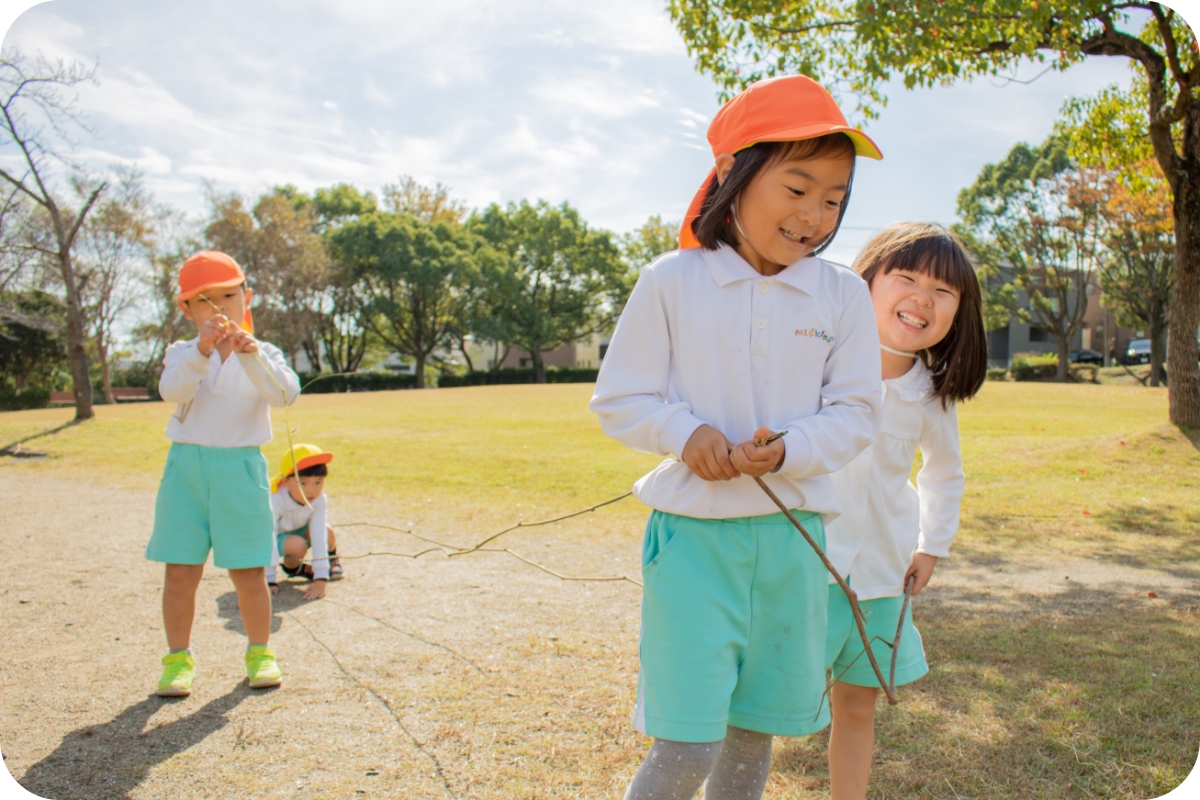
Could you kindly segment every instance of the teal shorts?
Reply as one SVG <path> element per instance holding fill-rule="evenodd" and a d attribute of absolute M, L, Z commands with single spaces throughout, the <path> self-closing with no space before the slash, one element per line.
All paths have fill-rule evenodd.
<path fill-rule="evenodd" d="M 828 588 L 828 635 L 826 645 L 826 663 L 836 681 L 858 686 L 881 688 L 865 652 L 847 597 L 838 585 L 830 584 Z M 889 677 L 892 654 L 891 644 L 895 638 L 903 596 L 858 601 L 865 619 L 867 634 L 872 643 L 872 650 L 885 678 Z M 896 686 L 913 682 L 926 674 L 928 670 L 920 634 L 912 623 L 912 609 L 910 603 L 901 634 L 895 677 Z"/>
<path fill-rule="evenodd" d="M 173 564 L 205 564 L 211 548 L 214 566 L 224 569 L 241 569 L 267 566 L 271 562 L 273 525 L 266 460 L 257 447 L 224 448 L 172 443 L 156 499 L 154 528 L 144 556 L 149 560 Z"/>
<path fill-rule="evenodd" d="M 307 525 L 294 530 L 277 534 L 277 551 L 281 558 L 285 551 L 285 541 L 290 536 L 299 536 L 305 539 L 308 547 L 311 548 L 311 539 L 309 535 L 309 526 Z"/>
<path fill-rule="evenodd" d="M 817 720 L 824 691 L 824 643 L 826 638 L 827 572 L 814 551 L 783 514 L 717 520 L 692 518 L 654 511 L 647 522 L 643 552 L 643 596 L 639 686 L 633 726 L 651 736 L 679 742 L 718 742 L 725 737 L 727 724 L 768 734 L 796 736 L 814 732 L 825 725 Z M 820 516 L 807 512 L 795 515 L 822 547 L 826 538 Z"/>

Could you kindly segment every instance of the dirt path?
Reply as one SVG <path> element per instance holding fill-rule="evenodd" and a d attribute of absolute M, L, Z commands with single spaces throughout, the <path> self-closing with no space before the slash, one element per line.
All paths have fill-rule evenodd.
<path fill-rule="evenodd" d="M 6 765 L 23 786 L 46 798 L 393 797 L 428 798 L 617 797 L 646 745 L 626 722 L 636 679 L 639 590 L 628 583 L 567 584 L 496 553 L 449 560 L 437 554 L 417 561 L 379 558 L 348 562 L 348 579 L 331 586 L 328 600 L 306 604 L 292 585 L 277 597 L 272 639 L 286 674 L 280 691 L 253 692 L 245 688 L 240 661 L 245 642 L 230 583 L 224 573 L 211 568 L 202 582 L 194 644 L 200 670 L 193 696 L 167 701 L 151 695 L 164 645 L 159 614 L 161 568 L 140 556 L 152 522 L 153 497 L 0 468 L 7 479 L 6 520 L 0 531 L 8 572 L 0 596 L 0 709 Z M 983 608 L 1001 602 L 1016 613 L 1054 602 L 1066 609 L 1154 591 L 1167 597 L 1196 598 L 1197 574 L 1189 568 L 1163 572 L 1089 561 L 996 564 L 951 559 L 923 603 Z M 637 570 L 638 541 L 554 545 L 552 537 L 523 532 L 522 547 L 566 568 L 583 563 L 595 574 Z M 343 552 L 414 547 L 397 534 L 357 529 L 345 535 Z M 364 512 L 333 505 L 343 521 Z"/>

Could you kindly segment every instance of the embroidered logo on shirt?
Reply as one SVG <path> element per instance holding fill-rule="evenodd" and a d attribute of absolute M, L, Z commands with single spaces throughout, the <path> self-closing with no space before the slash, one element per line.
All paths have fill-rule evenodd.
<path fill-rule="evenodd" d="M 814 326 L 807 329 L 796 329 L 793 335 L 820 339 L 825 342 L 833 343 L 835 339 L 834 335 L 829 335 L 823 330 L 816 329 Z"/>

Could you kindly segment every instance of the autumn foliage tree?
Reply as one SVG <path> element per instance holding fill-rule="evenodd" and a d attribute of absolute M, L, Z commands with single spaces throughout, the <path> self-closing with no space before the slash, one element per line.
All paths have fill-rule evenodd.
<path fill-rule="evenodd" d="M 669 0 L 668 9 L 699 69 L 713 76 L 728 94 L 762 77 L 798 72 L 810 75 L 839 92 L 857 96 L 860 110 L 872 116 L 886 100 L 881 85 L 897 77 L 910 89 L 1007 72 L 1032 59 L 1062 70 L 1089 57 L 1127 58 L 1145 80 L 1143 114 L 1145 137 L 1169 187 L 1176 234 L 1175 283 L 1171 301 L 1168 352 L 1170 420 L 1182 426 L 1200 429 L 1200 355 L 1195 335 L 1200 318 L 1200 68 L 1196 37 L 1181 16 L 1161 3 L 1136 0 L 852 0 Z"/>

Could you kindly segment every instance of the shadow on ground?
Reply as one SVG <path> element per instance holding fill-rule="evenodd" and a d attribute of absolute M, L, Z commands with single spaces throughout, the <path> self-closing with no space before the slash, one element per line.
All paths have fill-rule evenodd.
<path fill-rule="evenodd" d="M 307 583 L 294 583 L 284 581 L 279 584 L 279 593 L 272 597 L 272 612 L 270 632 L 274 634 L 278 632 L 282 623 L 282 614 L 293 610 L 310 601 L 303 601 L 303 593 Z M 216 598 L 218 618 L 225 620 L 224 629 L 242 635 L 246 635 L 238 607 L 236 591 L 229 591 Z"/>
<path fill-rule="evenodd" d="M 249 696 L 252 690 L 243 682 L 227 694 L 211 701 L 191 714 L 160 726 L 145 728 L 152 716 L 165 705 L 180 701 L 152 696 L 127 708 L 107 723 L 86 726 L 67 734 L 53 752 L 29 768 L 19 782 L 27 790 L 42 797 L 55 799 L 114 800 L 127 797 L 142 782 L 153 767 L 194 746 L 229 723 L 228 713 Z"/>

